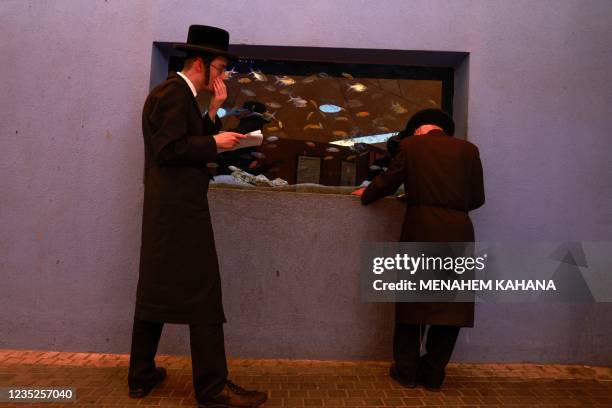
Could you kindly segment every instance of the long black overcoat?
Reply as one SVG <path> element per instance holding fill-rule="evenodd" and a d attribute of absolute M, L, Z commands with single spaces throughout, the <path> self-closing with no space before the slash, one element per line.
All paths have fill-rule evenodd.
<path fill-rule="evenodd" d="M 207 197 L 209 178 L 206 162 L 215 162 L 217 149 L 213 136 L 221 129 L 221 122 L 217 116 L 213 122 L 208 115 L 202 116 L 194 96 L 186 82 L 174 72 L 165 81 L 152 90 L 145 102 L 142 117 L 142 123 L 145 151 L 144 204 L 142 224 L 142 240 L 135 316 L 143 320 L 173 323 L 220 323 L 225 321 L 218 263 Z"/>
<path fill-rule="evenodd" d="M 484 204 L 483 170 L 477 147 L 469 142 L 448 136 L 441 131 L 435 130 L 425 135 L 413 136 L 404 139 L 400 146 L 400 151 L 391 163 L 388 171 L 376 177 L 362 194 L 362 204 L 368 204 L 378 199 L 391 194 L 403 183 L 406 191 L 406 210 L 400 240 L 407 242 L 474 242 L 474 229 L 468 213 Z M 396 321 L 400 323 L 448 325 L 472 327 L 474 319 L 474 302 L 397 302 L 396 307 Z"/>

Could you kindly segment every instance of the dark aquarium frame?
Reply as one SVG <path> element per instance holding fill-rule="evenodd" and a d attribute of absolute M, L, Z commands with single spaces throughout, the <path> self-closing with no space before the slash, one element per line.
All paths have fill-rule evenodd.
<path fill-rule="evenodd" d="M 362 77 L 393 79 L 438 80 L 442 82 L 442 108 L 452 115 L 454 110 L 455 68 L 461 65 L 467 58 L 468 52 L 442 51 L 426 51 L 348 48 L 269 46 L 239 44 L 231 44 L 229 50 L 241 58 L 229 65 L 241 73 L 248 73 L 247 67 L 254 64 L 266 74 L 279 75 L 294 75 L 307 76 L 321 72 L 325 72 L 332 76 L 341 76 L 342 72 L 349 72 L 357 78 Z M 184 54 L 173 48 L 169 42 L 154 42 L 151 75 L 151 88 L 164 79 L 169 71 L 181 70 Z"/>
<path fill-rule="evenodd" d="M 470 53 L 462 51 L 437 51 L 343 48 L 287 46 L 269 46 L 242 44 L 231 44 L 230 51 L 239 56 L 238 60 L 231 63 L 228 69 L 234 68 L 239 74 L 247 74 L 253 68 L 267 75 L 308 77 L 323 72 L 332 77 L 340 77 L 349 72 L 357 81 L 361 78 L 373 78 L 440 81 L 442 85 L 441 107 L 452 115 L 456 124 L 455 138 L 467 138 L 468 128 L 469 59 Z M 173 48 L 169 42 L 153 42 L 152 51 L 150 89 L 165 79 L 169 71 L 176 71 L 182 69 L 184 54 Z M 364 179 L 368 172 L 368 163 L 385 152 L 379 146 L 368 145 L 368 153 L 364 152 L 358 155 L 357 172 L 357 183 Z M 330 173 L 330 163 L 321 160 L 321 184 L 327 186 L 338 186 L 334 180 L 340 176 L 340 159 L 345 161 L 347 154 L 352 154 L 343 150 L 332 167 L 339 167 L 336 171 Z M 296 160 L 292 168 L 296 169 L 298 155 L 311 155 L 298 149 L 289 156 Z M 284 177 L 291 184 L 296 183 L 297 173 Z M 314 155 L 317 157 L 324 155 L 322 147 L 318 145 L 310 150 L 322 150 Z M 366 153 L 367 163 L 362 163 L 361 156 Z"/>

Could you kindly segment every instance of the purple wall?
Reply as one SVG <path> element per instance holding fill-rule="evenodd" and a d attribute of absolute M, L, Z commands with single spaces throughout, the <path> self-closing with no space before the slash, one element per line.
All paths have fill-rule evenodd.
<path fill-rule="evenodd" d="M 0 270 L 4 281 L 0 289 L 0 346 L 124 352 L 128 350 L 140 241 L 143 151 L 139 115 L 149 87 L 152 41 L 183 41 L 190 23 L 218 25 L 231 31 L 231 42 L 266 45 L 379 48 L 470 52 L 468 98 L 468 138 L 479 146 L 484 164 L 487 205 L 473 215 L 479 240 L 612 240 L 612 117 L 609 113 L 612 95 L 612 1 L 470 1 L 302 1 L 286 4 L 270 1 L 238 1 L 219 3 L 195 1 L 5 1 L 0 2 L 1 107 L 0 112 L 0 174 Z M 530 305 L 494 306 L 479 316 L 476 329 L 464 332 L 456 357 L 464 360 L 565 361 L 612 364 L 610 303 L 591 307 L 567 306 L 538 310 L 536 322 Z M 242 268 L 229 260 L 242 256 L 232 245 L 232 234 L 251 236 L 252 222 L 233 223 L 219 203 L 233 207 L 235 192 L 217 191 L 212 194 L 213 217 L 222 263 L 226 307 L 231 311 L 227 328 L 230 354 L 246 356 L 270 356 L 324 358 L 381 358 L 388 355 L 388 313 L 374 308 L 367 315 L 380 323 L 376 345 L 368 344 L 369 332 L 354 331 L 355 343 L 317 352 L 308 345 L 320 342 L 304 336 L 319 326 L 321 338 L 338 339 L 348 317 L 358 323 L 360 316 L 343 313 L 362 306 L 350 302 L 339 306 L 345 312 L 328 311 L 326 324 L 308 316 L 336 294 L 321 292 L 316 306 L 296 293 L 294 321 L 272 327 L 273 338 L 260 338 L 254 347 L 246 346 L 243 334 L 259 329 L 230 302 L 244 295 L 234 283 Z M 295 212 L 298 196 L 281 194 L 252 199 L 279 235 L 295 246 L 301 245 L 288 218 Z M 299 264 L 351 256 L 351 246 L 334 245 L 334 236 L 353 233 L 345 224 L 328 229 L 330 245 L 297 259 L 282 261 L 289 273 L 300 274 Z M 358 243 L 373 232 L 382 233 L 378 223 L 394 214 L 354 211 L 349 197 L 320 198 L 341 215 L 350 212 L 367 220 L 360 233 L 351 235 Z M 165 336 L 162 351 L 187 352 L 184 328 L 178 328 L 176 336 Z M 314 222 L 327 213 L 308 208 L 299 216 Z M 275 248 L 262 245 L 259 252 L 270 259 L 278 256 Z M 263 264 L 252 269 L 255 276 L 271 266 Z M 276 307 L 272 320 L 285 321 Z"/>

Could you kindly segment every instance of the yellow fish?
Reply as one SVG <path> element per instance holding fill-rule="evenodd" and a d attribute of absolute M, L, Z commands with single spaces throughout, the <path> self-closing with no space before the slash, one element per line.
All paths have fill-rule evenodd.
<path fill-rule="evenodd" d="M 250 78 L 243 77 L 245 78 L 241 78 L 237 81 L 242 84 L 250 83 L 252 82 Z"/>
<path fill-rule="evenodd" d="M 357 157 L 354 155 L 350 155 L 352 156 L 349 156 L 345 159 L 348 161 L 355 159 Z"/>
<path fill-rule="evenodd" d="M 304 143 L 306 144 L 306 145 L 310 147 L 314 147 L 317 145 L 313 142 L 308 141 Z"/>
<path fill-rule="evenodd" d="M 343 72 L 341 75 L 346 78 L 351 80 L 355 78 L 350 74 Z"/>
<path fill-rule="evenodd" d="M 391 105 L 391 109 L 395 112 L 393 113 L 400 114 L 407 113 L 408 111 L 407 109 L 398 102 L 393 102 Z"/>
<path fill-rule="evenodd" d="M 335 157 L 332 156 L 325 156 L 323 160 L 331 160 Z"/>
<path fill-rule="evenodd" d="M 307 77 L 302 80 L 303 83 L 308 84 L 313 82 L 317 80 L 317 76 L 316 75 L 312 75 L 308 77 Z"/>
<path fill-rule="evenodd" d="M 279 83 L 285 86 L 289 86 L 295 84 L 296 81 L 292 78 L 288 76 L 274 76 L 276 77 L 276 81 L 277 85 Z"/>
<path fill-rule="evenodd" d="M 279 130 L 279 128 L 275 126 L 271 127 L 266 128 L 266 130 L 270 132 L 275 132 Z"/>
<path fill-rule="evenodd" d="M 349 118 L 348 117 L 340 116 L 338 117 L 336 117 L 335 120 L 338 121 L 349 121 Z"/>
<path fill-rule="evenodd" d="M 356 115 L 357 117 L 362 118 L 368 117 L 370 115 L 369 112 L 363 111 L 356 113 Z"/>
<path fill-rule="evenodd" d="M 323 129 L 323 125 L 319 122 L 319 123 L 315 125 L 316 124 L 309 124 L 304 127 L 304 130 L 312 129 L 319 130 Z"/>
<path fill-rule="evenodd" d="M 349 134 L 347 132 L 343 131 L 334 131 L 331 133 L 335 136 L 340 137 L 345 137 Z"/>
<path fill-rule="evenodd" d="M 367 90 L 368 88 L 364 84 L 360 83 L 357 83 L 349 86 L 349 90 L 355 91 L 358 92 L 363 92 Z"/>

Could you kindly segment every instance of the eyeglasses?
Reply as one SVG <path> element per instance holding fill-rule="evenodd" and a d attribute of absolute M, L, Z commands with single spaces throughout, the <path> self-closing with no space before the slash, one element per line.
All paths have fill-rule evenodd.
<path fill-rule="evenodd" d="M 226 67 L 224 66 L 220 66 L 212 64 L 210 64 L 210 66 L 216 69 L 218 73 L 222 73 L 224 72 Z"/>

